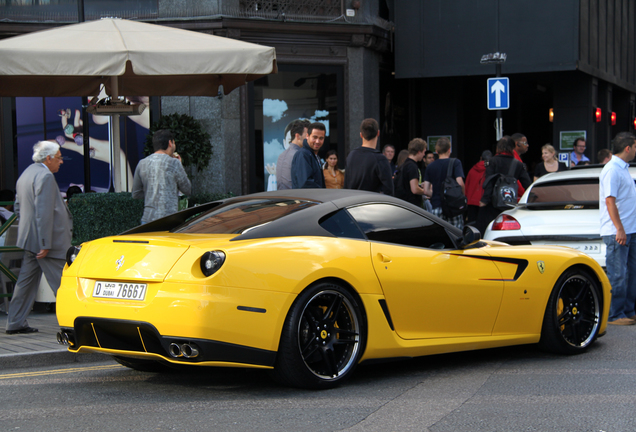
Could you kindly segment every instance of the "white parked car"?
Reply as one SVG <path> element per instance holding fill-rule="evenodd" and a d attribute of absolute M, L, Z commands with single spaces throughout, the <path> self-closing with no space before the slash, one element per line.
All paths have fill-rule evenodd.
<path fill-rule="evenodd" d="M 551 173 L 541 177 L 528 188 L 515 208 L 502 212 L 488 227 L 483 238 L 490 240 L 495 240 L 514 245 L 558 245 L 571 247 L 588 254 L 605 268 L 605 246 L 600 235 L 599 198 L 599 176 L 603 166 L 588 165 L 561 172 Z M 636 164 L 629 167 L 632 178 L 636 179 Z"/>

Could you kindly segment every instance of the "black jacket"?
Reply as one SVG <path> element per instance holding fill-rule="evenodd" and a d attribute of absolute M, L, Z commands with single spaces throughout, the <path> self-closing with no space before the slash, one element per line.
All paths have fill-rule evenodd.
<path fill-rule="evenodd" d="M 514 176 L 526 190 L 532 182 L 522 163 L 516 160 L 512 155 L 502 154 L 497 154 L 484 163 L 486 168 L 485 175 L 485 179 L 483 185 L 484 192 L 481 201 L 485 204 L 489 204 L 491 201 L 494 185 L 498 174 L 508 175 L 511 163 L 515 163 Z"/>
<path fill-rule="evenodd" d="M 302 150 L 295 152 L 292 162 L 291 170 L 292 184 L 292 188 L 325 188 L 325 184 L 323 170 L 317 156 L 309 146 L 306 140 L 304 140 Z"/>
<path fill-rule="evenodd" d="M 347 158 L 344 187 L 347 189 L 354 189 L 375 192 L 381 192 L 387 195 L 393 195 L 393 182 L 390 164 L 386 157 L 380 151 L 367 147 L 358 147 L 352 151 Z"/>

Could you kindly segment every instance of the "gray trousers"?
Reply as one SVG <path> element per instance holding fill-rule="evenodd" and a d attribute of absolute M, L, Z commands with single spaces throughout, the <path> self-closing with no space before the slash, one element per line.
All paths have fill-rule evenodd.
<path fill-rule="evenodd" d="M 47 280 L 55 295 L 56 295 L 61 282 L 62 271 L 65 263 L 63 259 L 50 258 L 46 257 L 41 259 L 37 259 L 35 254 L 26 250 L 20 272 L 9 307 L 9 312 L 7 321 L 6 330 L 16 330 L 30 326 L 26 319 L 34 304 L 38 290 L 42 273 L 46 276 Z"/>

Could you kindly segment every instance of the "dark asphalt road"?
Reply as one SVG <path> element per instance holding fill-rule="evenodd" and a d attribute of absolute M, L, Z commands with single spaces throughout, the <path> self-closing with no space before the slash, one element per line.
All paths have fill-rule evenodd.
<path fill-rule="evenodd" d="M 542 353 L 532 346 L 507 348 L 429 357 L 358 368 L 352 380 L 337 389 L 325 391 L 307 391 L 284 388 L 273 383 L 264 371 L 236 369 L 196 369 L 161 374 L 136 372 L 117 365 L 106 357 L 103 362 L 60 364 L 43 367 L 4 367 L 0 372 L 0 430 L 38 431 L 76 431 L 99 430 L 158 431 L 180 430 L 197 431 L 287 431 L 292 430 L 315 431 L 355 430 L 364 431 L 596 431 L 634 431 L 636 388 L 636 327 L 610 327 L 608 333 L 584 355 L 565 357 Z"/>

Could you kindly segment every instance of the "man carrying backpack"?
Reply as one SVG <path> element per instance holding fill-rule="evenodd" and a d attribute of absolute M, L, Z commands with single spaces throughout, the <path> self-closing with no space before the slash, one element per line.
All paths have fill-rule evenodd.
<path fill-rule="evenodd" d="M 480 206 L 476 226 L 483 235 L 489 223 L 493 220 L 503 211 L 514 206 L 519 198 L 517 180 L 521 183 L 524 189 L 528 188 L 532 182 L 522 163 L 515 159 L 513 153 L 516 143 L 508 136 L 504 136 L 497 144 L 495 156 L 485 163 L 486 168 L 485 179 L 483 184 L 484 192 L 479 204 Z"/>
<path fill-rule="evenodd" d="M 463 168 L 461 162 L 454 158 L 450 158 L 451 152 L 451 146 L 450 141 L 446 138 L 440 138 L 437 142 L 435 147 L 439 157 L 439 159 L 431 163 L 427 168 L 425 172 L 423 189 L 426 195 L 431 196 L 432 213 L 462 230 L 464 223 L 464 213 L 467 208 L 464 187 L 464 177 Z M 463 195 L 463 206 L 453 204 L 449 206 L 444 200 L 445 181 L 448 177 L 450 181 L 456 184 L 455 189 L 462 189 L 457 191 L 457 196 L 460 202 Z M 444 209 L 442 204 L 447 204 Z"/>

